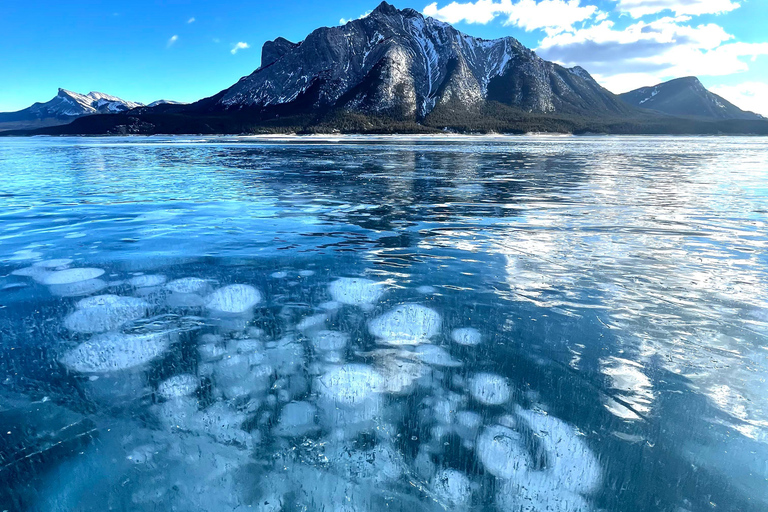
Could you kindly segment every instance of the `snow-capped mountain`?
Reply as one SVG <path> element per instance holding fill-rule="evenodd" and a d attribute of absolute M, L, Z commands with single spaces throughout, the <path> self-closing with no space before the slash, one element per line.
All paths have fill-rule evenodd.
<path fill-rule="evenodd" d="M 91 92 L 85 95 L 59 88 L 57 96 L 45 103 L 36 103 L 25 109 L 16 112 L 0 113 L 0 129 L 17 129 L 27 127 L 49 126 L 68 123 L 76 118 L 87 115 L 124 112 L 143 105 L 139 103 L 126 101 L 117 97 L 98 92 Z"/>
<path fill-rule="evenodd" d="M 542 59 L 511 37 L 493 40 L 484 40 L 463 34 L 450 25 L 422 15 L 413 9 L 399 10 L 385 2 L 367 16 L 338 27 L 316 29 L 301 43 L 292 43 L 282 38 L 266 43 L 263 49 L 261 67 L 215 97 L 215 101 L 206 105 L 211 110 L 260 110 L 271 113 L 289 105 L 293 111 L 333 108 L 418 120 L 423 119 L 441 105 L 472 110 L 487 101 L 495 101 L 535 113 L 622 113 L 628 110 L 615 96 L 597 84 L 586 71 L 580 68 L 568 69 Z"/>
<path fill-rule="evenodd" d="M 741 110 L 723 98 L 707 90 L 697 77 L 686 77 L 668 81 L 652 87 L 644 87 L 619 95 L 622 100 L 633 106 L 657 111 L 667 114 L 678 116 L 688 116 L 712 119 L 760 120 L 764 118 L 758 114 Z"/>

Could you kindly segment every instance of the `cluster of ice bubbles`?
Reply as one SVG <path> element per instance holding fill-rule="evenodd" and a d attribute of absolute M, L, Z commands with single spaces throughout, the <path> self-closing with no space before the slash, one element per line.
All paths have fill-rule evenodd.
<path fill-rule="evenodd" d="M 487 340 L 472 326 L 462 326 L 445 333 L 443 315 L 427 306 L 410 302 L 386 307 L 387 286 L 365 278 L 339 278 L 327 284 L 325 302 L 286 322 L 274 337 L 254 325 L 260 308 L 269 306 L 269 299 L 249 283 L 218 286 L 206 278 L 141 275 L 112 283 L 102 280 L 103 269 L 71 267 L 71 260 L 42 261 L 13 273 L 46 285 L 56 296 L 84 296 L 61 321 L 73 340 L 57 360 L 80 381 L 88 398 L 110 404 L 135 401 L 146 408 L 142 425 L 121 438 L 133 509 L 164 507 L 175 510 L 223 510 L 242 506 L 263 511 L 296 510 L 341 511 L 405 508 L 464 510 L 487 507 L 489 497 L 499 511 L 579 512 L 593 510 L 590 500 L 603 479 L 598 460 L 575 428 L 537 408 L 528 409 L 514 403 L 515 390 L 507 378 L 494 373 L 469 371 L 465 364 Z M 156 382 L 150 378 L 151 368 L 166 358 L 178 358 L 184 335 L 193 348 L 192 363 Z M 200 330 L 181 333 L 170 324 L 151 320 L 159 310 L 203 319 Z M 452 438 L 479 464 L 451 461 L 445 449 Z M 335 330 L 331 326 L 346 325 L 358 318 L 361 329 Z M 270 279 L 289 279 L 291 272 L 276 272 Z M 107 288 L 118 293 L 92 295 Z M 309 279 L 311 270 L 298 275 Z"/>

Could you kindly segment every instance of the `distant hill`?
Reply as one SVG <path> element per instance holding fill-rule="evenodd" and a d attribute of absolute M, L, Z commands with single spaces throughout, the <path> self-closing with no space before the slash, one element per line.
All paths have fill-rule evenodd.
<path fill-rule="evenodd" d="M 143 105 L 139 103 L 127 101 L 99 92 L 91 92 L 85 95 L 59 88 L 58 94 L 52 99 L 44 103 L 36 103 L 25 109 L 16 112 L 0 113 L 0 130 L 33 128 L 66 124 L 79 117 L 96 114 L 124 112 Z"/>
<path fill-rule="evenodd" d="M 723 98 L 707 90 L 696 77 L 686 77 L 668 81 L 652 87 L 644 87 L 619 95 L 620 98 L 631 106 L 648 109 L 676 116 L 684 116 L 718 120 L 730 119 L 735 120 L 760 120 L 765 118 L 752 112 L 743 111 Z"/>

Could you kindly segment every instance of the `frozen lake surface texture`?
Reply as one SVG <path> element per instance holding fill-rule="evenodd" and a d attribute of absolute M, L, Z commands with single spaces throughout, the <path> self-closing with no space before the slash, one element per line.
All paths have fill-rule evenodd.
<path fill-rule="evenodd" d="M 509 138 L 54 138 L 0 139 L 0 511 L 150 511 L 373 512 L 378 511 L 621 512 L 767 511 L 768 496 L 768 141 L 754 138 L 530 137 Z"/>

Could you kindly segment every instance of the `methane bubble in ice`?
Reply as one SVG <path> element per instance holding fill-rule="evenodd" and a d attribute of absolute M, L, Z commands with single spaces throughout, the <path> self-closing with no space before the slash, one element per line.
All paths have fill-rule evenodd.
<path fill-rule="evenodd" d="M 54 272 L 50 274 L 43 280 L 43 284 L 48 285 L 63 285 L 76 283 L 95 279 L 101 276 L 106 272 L 102 269 L 92 268 L 74 268 Z"/>
<path fill-rule="evenodd" d="M 347 345 L 350 339 L 349 335 L 343 332 L 327 330 L 323 330 L 314 333 L 310 338 L 310 339 L 315 350 L 321 352 L 336 351 L 343 350 Z"/>
<path fill-rule="evenodd" d="M 423 362 L 434 366 L 451 367 L 458 367 L 462 366 L 462 363 L 452 358 L 449 352 L 442 348 L 431 344 L 426 344 L 415 347 L 414 352 L 416 357 Z"/>
<path fill-rule="evenodd" d="M 158 385 L 158 394 L 165 399 L 170 399 L 180 397 L 184 397 L 192 395 L 196 392 L 199 384 L 199 380 L 196 376 L 189 374 L 181 374 L 169 378 Z"/>
<path fill-rule="evenodd" d="M 271 273 L 270 276 L 275 279 L 283 279 L 287 277 L 288 277 L 288 273 L 284 271 L 278 271 Z"/>
<path fill-rule="evenodd" d="M 140 275 L 132 278 L 127 281 L 128 285 L 137 288 L 143 288 L 156 287 L 161 285 L 166 282 L 166 277 L 162 275 Z"/>
<path fill-rule="evenodd" d="M 434 477 L 433 482 L 433 488 L 437 498 L 451 509 L 466 507 L 470 503 L 472 490 L 470 481 L 467 476 L 460 472 L 452 469 L 440 470 Z"/>
<path fill-rule="evenodd" d="M 479 331 L 473 328 L 459 328 L 453 330 L 451 333 L 451 338 L 456 344 L 467 346 L 473 346 L 478 345 L 482 342 L 482 337 Z"/>
<path fill-rule="evenodd" d="M 499 486 L 496 497 L 497 510 L 523 512 L 592 512 L 592 508 L 581 496 L 565 489 L 558 488 L 555 482 L 551 481 L 544 475 L 539 472 L 528 472 L 519 479 L 509 480 Z"/>
<path fill-rule="evenodd" d="M 23 277 L 28 277 L 41 284 L 47 277 L 53 273 L 51 270 L 44 267 L 32 266 L 15 270 L 10 273 L 13 275 Z"/>
<path fill-rule="evenodd" d="M 46 260 L 34 263 L 33 266 L 38 267 L 49 269 L 61 269 L 62 267 L 66 267 L 74 261 L 71 259 L 52 259 L 50 260 Z"/>
<path fill-rule="evenodd" d="M 500 405 L 508 401 L 511 395 L 511 390 L 509 385 L 507 379 L 498 375 L 487 373 L 480 373 L 473 376 L 469 381 L 469 389 L 472 396 L 478 401 L 487 405 Z"/>
<path fill-rule="evenodd" d="M 101 295 L 81 300 L 77 304 L 77 310 L 67 316 L 64 320 L 64 325 L 68 330 L 81 333 L 99 333 L 113 330 L 128 322 L 145 316 L 149 308 L 149 304 L 139 298 L 111 295 Z"/>
<path fill-rule="evenodd" d="M 129 369 L 141 366 L 161 356 L 167 349 L 171 342 L 171 337 L 166 333 L 136 334 L 125 334 L 117 332 L 113 332 L 95 336 L 64 354 L 60 361 L 69 369 L 81 373 L 98 373 Z"/>
<path fill-rule="evenodd" d="M 197 294 L 204 293 L 209 286 L 209 282 L 204 279 L 192 277 L 188 277 L 171 281 L 165 285 L 165 288 L 171 292 L 183 294 Z"/>
<path fill-rule="evenodd" d="M 375 303 L 383 294 L 386 288 L 381 284 L 367 279 L 359 278 L 341 278 L 329 284 L 329 291 L 334 301 L 344 304 L 356 306 L 360 306 Z"/>
<path fill-rule="evenodd" d="M 547 456 L 547 466 L 545 471 L 549 478 L 560 486 L 571 491 L 584 494 L 595 491 L 600 485 L 602 478 L 602 472 L 598 461 L 594 454 L 573 428 L 558 418 L 527 410 L 519 409 L 518 414 L 526 423 L 537 437 L 538 442 Z"/>
<path fill-rule="evenodd" d="M 317 392 L 322 397 L 330 400 L 342 406 L 355 406 L 363 403 L 371 397 L 382 390 L 382 378 L 374 369 L 365 365 L 351 364 L 334 368 L 322 376 L 318 380 Z"/>
<path fill-rule="evenodd" d="M 401 345 L 415 345 L 424 343 L 439 333 L 441 325 L 441 316 L 433 310 L 424 306 L 416 304 L 403 304 L 376 318 L 369 323 L 369 330 L 372 335 L 377 338 L 379 343 L 396 346 Z"/>
<path fill-rule="evenodd" d="M 531 465 L 531 461 L 522 438 L 518 432 L 499 425 L 493 425 L 484 429 L 477 440 L 477 451 L 478 457 L 487 471 L 498 478 L 509 479 L 527 471 Z"/>
<path fill-rule="evenodd" d="M 239 284 L 235 284 L 219 288 L 207 296 L 206 307 L 213 312 L 220 314 L 226 314 L 239 315 L 247 312 L 262 300 L 261 293 L 255 288 L 249 285 Z"/>
<path fill-rule="evenodd" d="M 275 434 L 279 436 L 290 437 L 296 437 L 305 435 L 315 431 L 319 428 L 316 422 L 317 412 L 316 407 L 308 402 L 300 401 L 286 404 L 281 412 Z"/>

